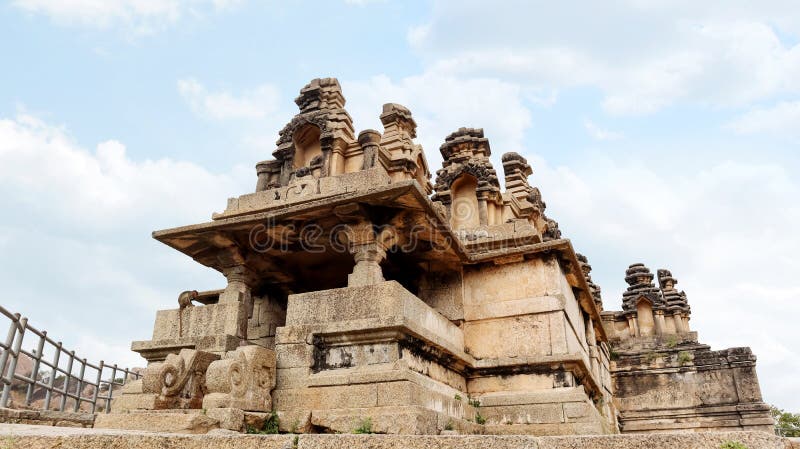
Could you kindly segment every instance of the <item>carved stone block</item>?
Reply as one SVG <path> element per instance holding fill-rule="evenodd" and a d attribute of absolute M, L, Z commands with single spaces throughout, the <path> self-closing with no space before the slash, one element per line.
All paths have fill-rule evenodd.
<path fill-rule="evenodd" d="M 276 358 L 275 351 L 257 346 L 245 346 L 227 353 L 222 360 L 215 361 L 210 365 L 207 373 L 206 382 L 208 392 L 203 401 L 203 408 L 209 409 L 216 408 L 234 408 L 250 411 L 272 411 L 272 404 L 271 391 L 276 387 Z"/>
<path fill-rule="evenodd" d="M 212 362 L 219 359 L 218 355 L 202 351 L 183 349 L 177 354 L 169 354 L 163 363 L 151 363 L 145 371 L 142 383 L 142 393 L 157 395 L 154 404 L 154 409 L 197 409 L 201 408 L 206 390 L 206 372 Z"/>

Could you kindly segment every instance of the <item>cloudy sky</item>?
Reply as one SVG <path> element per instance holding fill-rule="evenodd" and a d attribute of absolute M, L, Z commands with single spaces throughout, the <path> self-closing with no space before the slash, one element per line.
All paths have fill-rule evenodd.
<path fill-rule="evenodd" d="M 223 287 L 224 278 L 151 239 L 152 230 L 205 221 L 225 207 L 226 198 L 254 190 L 256 162 L 269 158 L 279 130 L 296 111 L 292 99 L 310 78 L 338 76 L 358 129 L 379 128 L 381 104 L 396 101 L 412 109 L 432 168 L 441 166 L 438 148 L 446 135 L 461 126 L 483 127 L 492 144 L 495 166 L 505 151 L 525 154 L 535 167 L 531 182 L 541 188 L 550 214 L 594 267 L 594 280 L 603 287 L 606 309 L 619 309 L 625 268 L 634 261 L 672 270 L 693 306 L 692 325 L 713 348 L 749 345 L 756 352 L 765 401 L 800 412 L 800 236 L 800 10 L 796 1 L 634 0 L 538 2 L 428 2 L 349 0 L 319 3 L 242 0 L 13 0 L 0 3 L 0 279 L 3 306 L 29 317 L 31 322 L 91 359 L 141 365 L 141 358 L 128 350 L 130 339 L 149 339 L 155 310 L 174 307 L 178 291 Z"/>

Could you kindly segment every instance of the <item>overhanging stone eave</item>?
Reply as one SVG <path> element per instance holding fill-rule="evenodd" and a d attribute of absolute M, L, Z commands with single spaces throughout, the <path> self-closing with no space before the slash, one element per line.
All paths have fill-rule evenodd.
<path fill-rule="evenodd" d="M 430 221 L 432 230 L 448 243 L 444 251 L 444 255 L 449 255 L 463 263 L 468 260 L 467 252 L 463 244 L 452 231 L 447 218 L 438 212 L 422 188 L 416 180 L 408 180 L 380 186 L 364 191 L 359 191 L 314 199 L 306 202 L 289 205 L 285 207 L 216 219 L 208 222 L 159 230 L 152 233 L 153 238 L 197 260 L 205 265 L 217 268 L 197 259 L 198 252 L 189 251 L 187 241 L 202 241 L 202 236 L 211 233 L 240 233 L 250 227 L 272 220 L 277 222 L 294 218 L 303 218 L 308 219 L 330 215 L 334 207 L 356 203 L 371 205 L 396 205 L 408 210 L 425 215 Z M 400 204 L 395 203 L 402 200 Z"/>

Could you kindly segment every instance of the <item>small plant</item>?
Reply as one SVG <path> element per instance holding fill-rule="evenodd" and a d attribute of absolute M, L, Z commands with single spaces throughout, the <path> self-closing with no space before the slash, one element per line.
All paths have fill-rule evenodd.
<path fill-rule="evenodd" d="M 449 431 L 450 431 L 454 430 L 454 426 L 452 420 L 449 420 L 445 425 L 444 430 Z"/>
<path fill-rule="evenodd" d="M 680 365 L 684 365 L 692 361 L 693 357 L 691 353 L 687 351 L 680 351 L 677 356 L 677 361 Z"/>
<path fill-rule="evenodd" d="M 293 440 L 293 441 L 292 445 L 293 449 L 297 449 L 299 444 L 299 436 L 295 436 Z"/>
<path fill-rule="evenodd" d="M 482 425 L 486 423 L 486 419 L 478 412 L 476 412 L 475 418 L 475 422 L 478 424 Z"/>
<path fill-rule="evenodd" d="M 728 440 L 730 441 L 726 441 L 720 445 L 720 449 L 749 449 L 747 446 L 740 442 L 736 441 L 732 441 Z"/>
<path fill-rule="evenodd" d="M 642 358 L 644 362 L 649 364 L 654 362 L 659 358 L 659 354 L 655 352 L 649 352 L 645 354 Z"/>
<path fill-rule="evenodd" d="M 296 434 L 300 432 L 298 432 L 299 424 L 299 419 L 296 419 L 293 423 L 291 427 L 289 432 L 293 434 Z"/>
<path fill-rule="evenodd" d="M 246 426 L 246 433 L 251 434 L 279 434 L 279 418 L 276 412 L 273 411 L 264 422 L 263 427 L 260 429 L 250 426 Z"/>
<path fill-rule="evenodd" d="M 615 351 L 612 348 L 609 352 L 609 356 L 610 360 L 615 361 L 619 359 L 619 354 Z"/>
<path fill-rule="evenodd" d="M 354 434 L 373 434 L 372 425 L 372 421 L 369 417 L 361 421 L 361 422 L 353 431 Z"/>
<path fill-rule="evenodd" d="M 205 415 L 207 415 L 207 409 L 205 408 L 202 409 L 202 414 Z"/>
<path fill-rule="evenodd" d="M 667 348 L 671 349 L 676 347 L 678 343 L 678 341 L 677 337 L 673 335 L 673 336 L 668 337 L 665 343 Z"/>
<path fill-rule="evenodd" d="M 479 399 L 473 399 L 472 397 L 468 396 L 468 404 L 473 407 L 476 408 L 477 408 L 481 407 L 481 403 Z"/>
<path fill-rule="evenodd" d="M 462 396 L 459 394 L 455 394 L 454 399 L 457 401 L 462 401 Z"/>

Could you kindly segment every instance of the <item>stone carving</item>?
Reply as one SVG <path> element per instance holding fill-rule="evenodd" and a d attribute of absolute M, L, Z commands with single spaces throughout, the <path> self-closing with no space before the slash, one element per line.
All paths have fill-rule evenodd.
<path fill-rule="evenodd" d="M 657 272 L 659 284 L 665 304 L 666 309 L 673 312 L 680 312 L 689 313 L 690 309 L 685 292 L 676 290 L 673 286 L 679 282 L 672 277 L 672 273 L 668 270 L 664 269 L 659 269 Z"/>
<path fill-rule="evenodd" d="M 491 152 L 488 139 L 484 137 L 482 129 L 466 128 L 461 128 L 446 137 L 445 143 L 439 148 L 444 160 L 442 169 L 438 170 L 434 191 L 433 200 L 449 204 L 451 200 L 450 195 L 450 187 L 455 180 L 464 173 L 474 176 L 478 182 L 478 191 L 487 192 L 494 197 L 499 196 L 500 187 L 496 172 L 489 159 Z"/>
<path fill-rule="evenodd" d="M 592 270 L 592 268 L 588 261 L 588 259 L 585 255 L 578 253 L 576 255 L 581 267 L 583 274 L 586 279 L 587 283 L 591 290 L 591 294 L 599 310 L 603 311 L 603 305 L 602 301 L 601 288 L 593 282 L 590 274 Z"/>
<path fill-rule="evenodd" d="M 380 119 L 384 127 L 384 132 L 380 139 L 380 157 L 388 172 L 393 179 L 415 179 L 426 194 L 430 194 L 432 187 L 429 180 L 431 178 L 423 148 L 412 140 L 416 137 L 416 129 L 417 125 L 408 109 L 400 104 L 389 103 L 384 104 Z"/>
<path fill-rule="evenodd" d="M 440 150 L 444 160 L 442 168 L 438 170 L 432 200 L 444 204 L 448 209 L 452 226 L 458 230 L 498 224 L 502 223 L 502 213 L 498 214 L 504 206 L 497 174 L 489 159 L 491 152 L 488 139 L 484 137 L 482 129 L 468 128 L 462 128 L 448 135 Z M 469 185 L 469 177 L 474 185 Z"/>
<path fill-rule="evenodd" d="M 505 178 L 505 184 L 507 191 L 516 201 L 512 208 L 516 206 L 520 209 L 515 215 L 522 218 L 527 218 L 531 220 L 536 228 L 542 235 L 542 241 L 557 240 L 561 238 L 561 232 L 556 221 L 545 215 L 546 206 L 539 189 L 530 185 L 527 179 L 532 173 L 532 169 L 525 158 L 514 152 L 504 153 L 502 159 Z"/>
<path fill-rule="evenodd" d="M 280 131 L 276 149 L 273 153 L 275 161 L 265 161 L 257 164 L 258 181 L 256 191 L 265 190 L 288 185 L 292 180 L 317 173 L 320 178 L 336 174 L 332 172 L 332 159 L 335 155 L 342 156 L 350 146 L 356 144 L 351 116 L 344 109 L 345 101 L 338 81 L 334 78 L 322 78 L 313 80 L 303 88 L 295 101 L 301 112 L 297 115 Z M 307 164 L 298 157 L 298 135 L 310 127 L 316 128 L 316 133 L 309 137 L 313 142 L 307 142 L 312 149 L 317 146 L 320 153 L 309 158 Z"/>
<path fill-rule="evenodd" d="M 165 361 L 161 363 L 152 363 L 146 368 L 142 382 L 142 393 L 157 395 L 155 409 L 201 409 L 203 398 L 206 392 L 205 375 L 209 365 L 214 361 L 219 359 L 218 355 L 210 353 L 188 349 L 183 349 L 177 354 L 171 354 L 167 356 Z"/>
<path fill-rule="evenodd" d="M 562 234 L 559 228 L 559 224 L 555 220 L 547 218 L 546 221 L 546 227 L 543 233 L 543 239 L 545 242 L 553 240 L 557 240 L 562 238 Z"/>
<path fill-rule="evenodd" d="M 650 301 L 651 307 L 655 310 L 664 309 L 664 304 L 663 299 L 658 288 L 654 287 L 653 280 L 654 276 L 644 264 L 640 263 L 636 263 L 629 266 L 626 272 L 625 280 L 629 286 L 623 294 L 623 303 L 622 307 L 624 312 L 636 312 L 638 303 L 641 298 Z"/>
<path fill-rule="evenodd" d="M 221 408 L 236 408 L 248 411 L 270 411 L 272 407 L 271 391 L 276 387 L 276 360 L 275 351 L 254 345 L 241 347 L 234 351 L 226 353 L 223 359 L 211 363 L 206 374 L 206 384 L 208 391 L 203 400 L 202 404 L 204 409 Z"/>
<path fill-rule="evenodd" d="M 178 299 L 179 307 L 179 316 L 178 314 L 179 322 L 179 337 L 183 336 L 183 310 L 189 307 L 193 307 L 192 301 L 198 297 L 198 293 L 195 289 L 191 291 L 185 291 L 180 294 Z"/>

